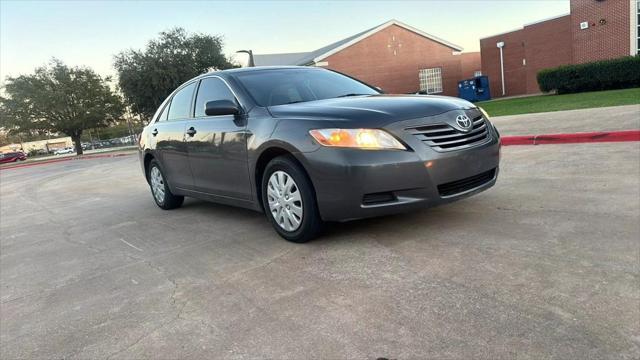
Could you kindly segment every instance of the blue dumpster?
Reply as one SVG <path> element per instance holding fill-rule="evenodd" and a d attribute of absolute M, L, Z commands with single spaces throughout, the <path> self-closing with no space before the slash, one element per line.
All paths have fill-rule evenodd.
<path fill-rule="evenodd" d="M 489 100 L 491 99 L 489 87 L 489 81 L 487 76 L 478 76 L 473 78 L 459 81 L 458 86 L 458 97 L 462 98 L 469 101 L 473 102 Z"/>

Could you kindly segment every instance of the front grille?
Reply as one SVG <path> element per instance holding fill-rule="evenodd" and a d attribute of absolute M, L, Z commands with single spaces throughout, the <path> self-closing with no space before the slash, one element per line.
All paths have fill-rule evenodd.
<path fill-rule="evenodd" d="M 448 124 L 444 123 L 414 127 L 406 129 L 424 143 L 438 151 L 451 151 L 474 146 L 479 145 L 486 142 L 489 136 L 488 125 L 483 116 L 479 115 L 473 119 L 473 126 L 472 130 L 466 133 L 460 131 Z"/>
<path fill-rule="evenodd" d="M 440 196 L 450 196 L 470 190 L 480 186 L 494 179 L 496 170 L 495 168 L 477 175 L 458 180 L 451 182 L 442 184 L 437 186 Z"/>

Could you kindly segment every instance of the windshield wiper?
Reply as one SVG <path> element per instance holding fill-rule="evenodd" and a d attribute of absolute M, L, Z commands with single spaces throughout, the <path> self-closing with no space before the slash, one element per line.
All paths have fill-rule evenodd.
<path fill-rule="evenodd" d="M 369 94 L 353 93 L 348 93 L 350 94 L 346 94 L 338 96 L 335 98 L 349 97 L 356 96 L 360 96 L 371 95 L 373 94 Z"/>

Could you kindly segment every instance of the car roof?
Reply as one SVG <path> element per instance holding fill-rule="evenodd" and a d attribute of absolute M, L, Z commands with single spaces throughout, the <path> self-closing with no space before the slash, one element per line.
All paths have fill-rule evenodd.
<path fill-rule="evenodd" d="M 216 71 L 209 72 L 201 75 L 193 79 L 201 78 L 213 75 L 226 75 L 239 74 L 247 72 L 269 71 L 278 70 L 298 70 L 302 69 L 313 70 L 322 70 L 321 68 L 305 66 L 257 66 L 253 67 L 236 68 Z"/>

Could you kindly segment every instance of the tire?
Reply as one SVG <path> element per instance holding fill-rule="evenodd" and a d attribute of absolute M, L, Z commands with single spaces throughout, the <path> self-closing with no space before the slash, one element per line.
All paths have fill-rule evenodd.
<path fill-rule="evenodd" d="M 184 201 L 184 196 L 178 196 L 173 194 L 168 187 L 164 173 L 156 160 L 155 159 L 150 162 L 147 173 L 148 181 L 153 198 L 158 207 L 165 210 L 171 210 L 180 207 Z"/>
<path fill-rule="evenodd" d="M 263 206 L 267 217 L 277 233 L 286 240 L 298 243 L 303 243 L 314 239 L 321 231 L 323 223 L 318 210 L 313 186 L 305 171 L 291 155 L 275 157 L 266 166 L 261 183 Z"/>

